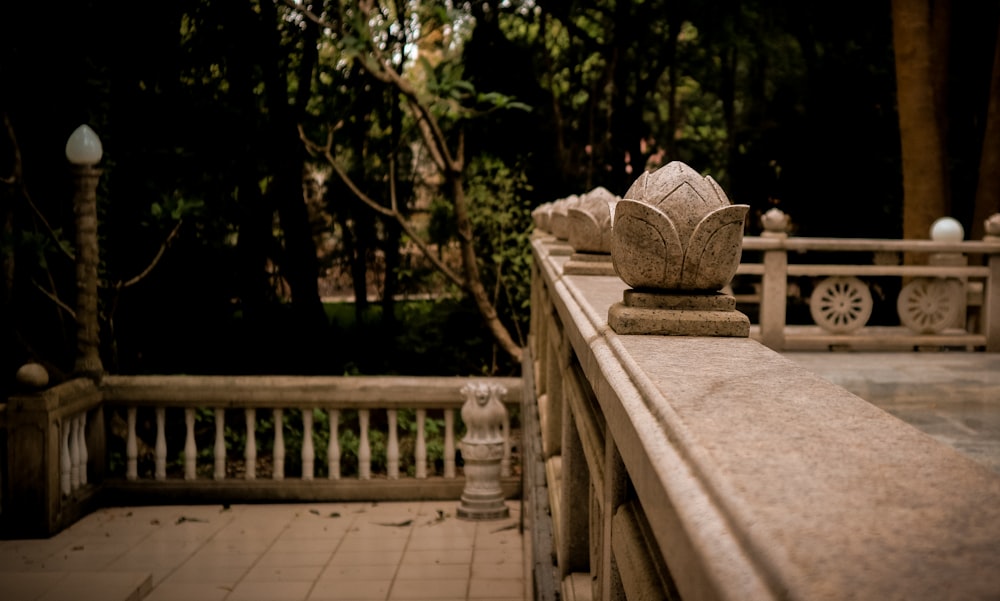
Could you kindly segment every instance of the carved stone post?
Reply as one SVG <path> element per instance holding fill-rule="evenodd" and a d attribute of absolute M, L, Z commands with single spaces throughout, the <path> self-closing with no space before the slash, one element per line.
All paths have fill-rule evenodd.
<path fill-rule="evenodd" d="M 466 427 L 466 433 L 461 442 L 461 446 L 466 483 L 457 512 L 459 518 L 474 520 L 486 520 L 503 519 L 509 517 L 509 509 L 504 503 L 504 496 L 500 483 L 501 462 L 504 452 L 503 426 L 506 410 L 499 397 L 507 392 L 503 386 L 483 383 L 470 383 L 461 388 L 466 400 L 460 412 Z"/>
<path fill-rule="evenodd" d="M 986 351 L 991 352 L 1000 352 L 1000 254 L 990 254 L 988 258 L 988 266 L 990 271 L 987 288 L 984 292 L 984 332 L 987 336 Z M 1000 242 L 1000 213 L 993 213 L 984 223 L 985 231 L 984 242 Z"/>
<path fill-rule="evenodd" d="M 762 342 L 774 351 L 784 350 L 785 338 L 785 327 L 787 303 L 787 270 L 788 262 L 787 251 L 783 248 L 763 251 L 764 273 L 762 279 L 759 319 Z M 786 239 L 789 219 L 785 213 L 775 207 L 769 210 L 760 217 L 763 230 L 761 237 L 779 239 Z"/>
<path fill-rule="evenodd" d="M 735 297 L 721 292 L 735 275 L 740 262 L 744 221 L 749 209 L 748 205 L 732 205 L 719 185 L 710 177 L 704 177 L 683 163 L 674 161 L 651 173 L 642 173 L 616 205 L 612 229 L 612 262 L 619 277 L 632 288 L 624 292 L 624 300 L 610 307 L 608 323 L 618 334 L 642 334 L 749 337 L 749 318 L 735 310 Z"/>

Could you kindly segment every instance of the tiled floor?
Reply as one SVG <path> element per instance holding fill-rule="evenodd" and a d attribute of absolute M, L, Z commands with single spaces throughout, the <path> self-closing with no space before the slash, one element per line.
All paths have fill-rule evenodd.
<path fill-rule="evenodd" d="M 148 601 L 429 600 L 522 601 L 524 597 L 522 538 L 518 528 L 520 505 L 508 500 L 511 516 L 505 520 L 472 522 L 455 518 L 456 502 L 301 504 L 217 506 L 174 506 L 111 508 L 98 511 L 49 540 L 0 541 L 0 601 L 40 600 L 65 601 L 144 599 Z"/>

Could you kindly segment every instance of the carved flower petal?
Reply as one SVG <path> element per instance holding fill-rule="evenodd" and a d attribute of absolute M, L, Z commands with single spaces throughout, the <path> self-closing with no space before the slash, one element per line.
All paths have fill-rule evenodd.
<path fill-rule="evenodd" d="M 610 231 L 609 217 L 610 213 L 605 204 L 604 211 L 606 215 L 597 215 L 581 207 L 572 207 L 568 210 L 569 228 L 569 242 L 576 252 L 585 252 L 606 253 L 610 252 L 610 238 L 604 231 Z"/>
<path fill-rule="evenodd" d="M 633 183 L 626 192 L 623 198 L 633 200 L 644 200 L 646 184 L 649 176 L 649 172 L 644 171 Z"/>
<path fill-rule="evenodd" d="M 635 288 L 674 288 L 679 285 L 683 260 L 683 249 L 674 226 L 663 212 L 642 202 L 623 199 L 617 203 L 613 228 L 611 249 L 613 265 L 619 277 L 627 284 Z"/>
<path fill-rule="evenodd" d="M 741 256 L 744 221 L 749 209 L 749 205 L 730 205 L 707 214 L 697 226 L 688 243 L 681 276 L 681 288 L 696 290 L 717 290 L 722 288 L 732 280 L 738 268 Z"/>

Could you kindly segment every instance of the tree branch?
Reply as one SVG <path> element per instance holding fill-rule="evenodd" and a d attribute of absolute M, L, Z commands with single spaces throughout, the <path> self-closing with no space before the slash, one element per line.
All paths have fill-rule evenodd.
<path fill-rule="evenodd" d="M 126 288 L 136 284 L 146 277 L 156 266 L 162 257 L 172 241 L 177 235 L 184 220 L 179 220 L 173 229 L 161 245 L 155 256 L 147 267 L 137 275 L 130 279 L 124 282 L 119 282 L 114 286 L 117 288 Z"/>
<path fill-rule="evenodd" d="M 394 208 L 390 209 L 377 202 L 361 190 L 332 154 L 332 132 L 338 127 L 331 128 L 326 144 L 322 146 L 315 144 L 305 134 L 303 128 L 299 126 L 300 137 L 306 146 L 311 155 L 321 155 L 334 170 L 343 182 L 359 200 L 376 212 L 397 222 L 405 233 L 414 243 L 425 257 L 452 283 L 464 289 L 468 288 L 467 283 L 434 253 L 430 249 L 429 244 L 424 240 L 418 234 L 396 209 L 396 203 L 394 191 L 392 202 Z"/>
<path fill-rule="evenodd" d="M 67 313 L 75 320 L 76 318 L 76 314 L 74 310 L 60 299 L 54 294 L 45 289 L 32 278 L 32 283 L 36 289 L 52 301 Z"/>

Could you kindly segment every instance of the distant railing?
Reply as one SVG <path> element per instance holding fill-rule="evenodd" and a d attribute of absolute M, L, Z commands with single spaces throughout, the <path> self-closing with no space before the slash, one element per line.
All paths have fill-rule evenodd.
<path fill-rule="evenodd" d="M 507 498 L 517 498 L 520 490 L 519 422 L 521 389 L 520 378 L 188 376 L 106 376 L 99 386 L 82 377 L 45 390 L 10 397 L 0 423 L 0 433 L 6 440 L 1 493 L 0 535 L 20 537 L 51 536 L 97 506 L 152 503 L 252 502 L 459 499 L 464 488 L 460 454 L 461 418 L 454 413 L 464 405 L 462 386 L 471 381 L 497 384 L 508 391 L 501 399 L 509 409 L 503 431 L 505 442 L 501 486 Z"/>
<path fill-rule="evenodd" d="M 743 239 L 743 259 L 733 285 L 737 303 L 758 308 L 757 321 L 750 334 L 774 350 L 811 350 L 844 347 L 859 350 L 913 350 L 918 347 L 960 347 L 972 350 L 1000 351 L 1000 240 L 952 242 L 837 238 L 802 238 L 768 234 Z M 917 257 L 913 264 L 904 264 L 902 256 Z M 882 324 L 872 317 L 882 309 Z M 788 314 L 797 308 L 801 310 L 792 320 Z M 824 263 L 808 262 L 819 255 Z"/>
<path fill-rule="evenodd" d="M 179 490 L 189 499 L 216 500 L 223 498 L 248 500 L 315 499 L 364 500 L 459 498 L 464 481 L 460 476 L 456 415 L 464 401 L 460 391 L 467 378 L 382 377 L 162 376 L 107 377 L 102 386 L 107 410 L 124 434 L 124 474 L 113 473 L 105 485 L 114 496 L 135 502 Z M 519 480 L 513 476 L 514 447 L 508 412 L 503 474 L 507 491 L 515 495 Z M 519 379 L 502 378 L 488 380 L 508 388 L 508 407 L 519 410 Z M 438 449 L 436 463 L 428 460 L 431 445 Z M 168 416 L 172 413 L 175 429 L 168 433 Z"/>

